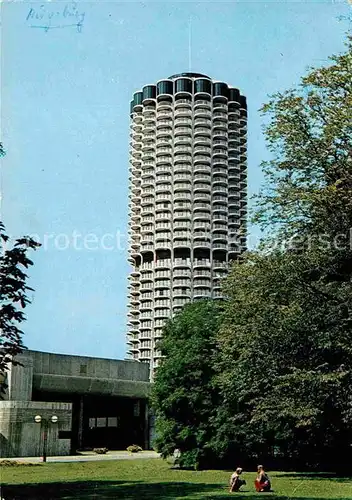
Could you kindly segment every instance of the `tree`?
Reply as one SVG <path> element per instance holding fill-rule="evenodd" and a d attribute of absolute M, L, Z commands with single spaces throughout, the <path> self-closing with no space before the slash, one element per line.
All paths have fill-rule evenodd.
<path fill-rule="evenodd" d="M 219 338 L 222 374 L 220 382 L 225 404 L 218 412 L 217 428 L 223 431 L 217 442 L 233 443 L 246 454 L 257 456 L 273 456 L 273 449 L 292 459 L 305 456 L 308 464 L 338 465 L 342 450 L 347 450 L 352 440 L 352 402 L 350 389 L 352 380 L 352 252 L 350 241 L 352 222 L 352 44 L 349 38 L 346 54 L 332 57 L 330 66 L 313 70 L 303 79 L 300 87 L 274 96 L 262 110 L 269 119 L 266 134 L 273 159 L 263 165 L 267 183 L 259 196 L 255 221 L 269 230 L 269 237 L 262 243 L 261 252 L 248 256 L 242 265 L 233 267 L 225 288 L 229 300 L 226 306 L 225 319 Z M 222 452 L 226 453 L 229 446 L 224 444 Z"/>
<path fill-rule="evenodd" d="M 326 233 L 330 236 L 338 234 L 346 235 L 346 229 L 349 229 L 352 215 L 352 113 L 352 36 L 347 39 L 347 50 L 344 54 L 330 57 L 331 65 L 313 70 L 303 79 L 299 88 L 275 94 L 261 110 L 268 121 L 266 132 L 267 145 L 273 156 L 271 160 L 262 164 L 267 183 L 258 196 L 258 209 L 254 220 L 264 227 L 270 226 L 270 231 L 281 240 L 291 237 L 309 237 L 323 243 L 317 238 Z"/>
<path fill-rule="evenodd" d="M 181 450 L 180 466 L 200 468 L 210 464 L 214 453 L 209 446 L 212 433 L 212 419 L 215 409 L 219 403 L 219 394 L 213 384 L 214 372 L 214 357 L 216 353 L 216 335 L 218 330 L 221 314 L 221 306 L 216 302 L 206 300 L 187 305 L 174 319 L 169 321 L 165 327 L 160 345 L 161 352 L 165 357 L 157 370 L 152 395 L 152 405 L 154 409 L 156 418 L 156 447 L 164 458 L 172 455 L 175 449 Z"/>
<path fill-rule="evenodd" d="M 230 300 L 226 304 L 219 342 L 220 347 L 219 382 L 224 403 L 218 410 L 216 422 L 217 434 L 214 439 L 220 452 L 225 455 L 235 451 L 245 458 L 269 462 L 277 454 L 293 465 L 341 466 L 341 450 L 348 451 L 352 434 L 352 398 L 350 393 L 352 352 L 351 347 L 351 329 L 346 327 L 344 308 L 340 306 L 348 301 L 352 306 L 351 289 L 346 293 L 337 286 L 316 283 L 314 278 L 310 278 L 310 270 L 317 264 L 309 259 L 315 255 L 279 252 L 268 255 L 249 255 L 243 263 L 234 267 L 224 288 Z"/>
<path fill-rule="evenodd" d="M 23 310 L 30 302 L 28 298 L 28 292 L 34 290 L 25 284 L 28 277 L 24 270 L 29 268 L 33 263 L 28 256 L 29 250 L 34 250 L 41 245 L 29 237 L 24 237 L 11 242 L 9 237 L 6 233 L 4 224 L 0 221 L 0 243 L 1 247 L 0 264 L 0 330 L 1 334 L 0 341 L 0 373 L 6 371 L 9 363 L 13 361 L 13 357 L 20 353 L 24 348 L 22 340 L 23 332 L 18 326 L 26 319 Z M 1 157 L 5 154 L 1 143 L 0 147 Z"/>

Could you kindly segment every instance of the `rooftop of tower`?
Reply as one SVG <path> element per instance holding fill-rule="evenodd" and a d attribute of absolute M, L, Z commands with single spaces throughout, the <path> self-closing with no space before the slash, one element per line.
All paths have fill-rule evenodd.
<path fill-rule="evenodd" d="M 210 77 L 206 75 L 198 73 L 186 72 L 183 73 L 175 74 L 167 78 L 170 79 L 174 79 L 182 77 L 195 78 L 203 78 L 210 79 Z"/>

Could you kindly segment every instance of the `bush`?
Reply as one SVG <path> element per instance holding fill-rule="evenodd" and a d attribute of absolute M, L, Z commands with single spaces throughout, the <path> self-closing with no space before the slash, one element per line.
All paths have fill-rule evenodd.
<path fill-rule="evenodd" d="M 108 450 L 106 447 L 102 447 L 104 448 L 94 448 L 93 451 L 94 452 L 98 454 L 106 454 Z"/>
<path fill-rule="evenodd" d="M 43 465 L 41 463 L 37 463 L 23 462 L 13 460 L 8 460 L 4 459 L 6 460 L 0 460 L 0 467 L 7 467 L 26 466 L 39 466 Z"/>
<path fill-rule="evenodd" d="M 133 444 L 133 445 L 127 447 L 127 451 L 131 453 L 135 453 L 143 451 L 141 447 L 137 445 Z"/>

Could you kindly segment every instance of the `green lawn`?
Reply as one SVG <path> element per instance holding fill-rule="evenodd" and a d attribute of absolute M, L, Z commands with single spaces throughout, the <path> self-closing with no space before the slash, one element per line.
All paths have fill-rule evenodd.
<path fill-rule="evenodd" d="M 208 499 L 221 500 L 231 498 L 254 500 L 260 497 L 270 498 L 274 500 L 314 500 L 329 499 L 352 500 L 352 478 L 340 478 L 307 474 L 270 472 L 275 493 L 255 493 L 253 485 L 254 473 L 243 473 L 247 483 L 243 493 L 228 493 L 229 471 L 204 471 L 196 472 L 173 469 L 168 463 L 158 459 L 129 460 L 123 460 L 76 463 L 51 463 L 35 466 L 1 467 L 2 497 L 6 500 L 43 500 L 57 499 L 74 500 L 94 499 L 159 500 L 203 500 Z"/>

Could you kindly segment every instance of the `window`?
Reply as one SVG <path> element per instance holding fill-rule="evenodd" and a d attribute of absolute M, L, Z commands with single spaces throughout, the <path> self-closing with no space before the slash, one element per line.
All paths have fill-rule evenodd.
<path fill-rule="evenodd" d="M 99 417 L 95 420 L 97 421 L 96 426 L 96 427 L 100 428 L 102 427 L 106 427 L 107 425 L 107 418 L 105 417 Z"/>
<path fill-rule="evenodd" d="M 134 403 L 134 407 L 133 412 L 135 417 L 139 417 L 140 415 L 140 402 L 138 401 Z"/>
<path fill-rule="evenodd" d="M 80 367 L 80 375 L 86 375 L 87 373 L 87 365 L 85 364 L 81 364 Z"/>
<path fill-rule="evenodd" d="M 119 421 L 118 417 L 92 417 L 90 418 L 89 419 L 89 427 L 90 429 L 97 428 L 114 427 L 118 427 Z"/>
<path fill-rule="evenodd" d="M 118 421 L 117 417 L 108 417 L 108 427 L 117 427 L 118 425 Z"/>

